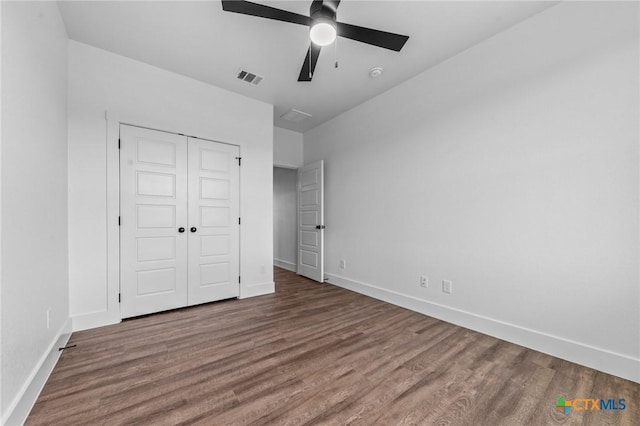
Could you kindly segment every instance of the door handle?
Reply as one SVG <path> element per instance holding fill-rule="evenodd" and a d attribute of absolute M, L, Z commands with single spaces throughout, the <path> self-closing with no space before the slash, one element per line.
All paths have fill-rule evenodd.
<path fill-rule="evenodd" d="M 178 230 L 179 233 L 183 233 L 185 232 L 185 228 L 184 227 L 180 227 Z"/>
<path fill-rule="evenodd" d="M 324 229 L 325 229 L 325 225 L 316 225 L 316 229 L 321 229 L 319 230 Z"/>
<path fill-rule="evenodd" d="M 190 230 L 193 234 L 194 233 L 197 231 L 197 228 L 195 227 L 191 227 Z"/>

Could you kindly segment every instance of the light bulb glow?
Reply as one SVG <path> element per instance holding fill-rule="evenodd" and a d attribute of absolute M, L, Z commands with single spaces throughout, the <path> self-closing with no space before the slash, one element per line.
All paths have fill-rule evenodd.
<path fill-rule="evenodd" d="M 310 30 L 310 37 L 312 42 L 317 45 L 321 46 L 325 46 L 329 45 L 335 41 L 336 37 L 336 30 L 335 26 L 330 23 L 324 21 L 322 22 L 318 22 L 313 25 Z"/>

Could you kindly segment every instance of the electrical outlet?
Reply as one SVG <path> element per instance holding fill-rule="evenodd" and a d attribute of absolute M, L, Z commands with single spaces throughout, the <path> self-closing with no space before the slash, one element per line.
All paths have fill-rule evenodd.
<path fill-rule="evenodd" d="M 452 281 L 448 280 L 443 280 L 442 283 L 442 290 L 443 292 L 448 294 L 452 294 Z"/>
<path fill-rule="evenodd" d="M 48 308 L 46 312 L 46 324 L 48 330 L 50 328 L 50 326 L 51 308 Z"/>
<path fill-rule="evenodd" d="M 343 259 L 341 259 L 339 263 L 340 267 L 340 269 L 346 269 L 346 261 Z"/>
<path fill-rule="evenodd" d="M 428 287 L 428 277 L 423 275 L 421 276 L 420 277 L 420 286 L 426 288 Z"/>

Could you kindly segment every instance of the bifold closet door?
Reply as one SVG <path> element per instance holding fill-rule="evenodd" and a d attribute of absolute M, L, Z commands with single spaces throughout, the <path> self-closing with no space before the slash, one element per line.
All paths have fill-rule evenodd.
<path fill-rule="evenodd" d="M 231 298 L 239 297 L 239 178 L 239 147 L 189 137 L 188 144 L 189 171 L 188 186 L 189 235 L 188 244 L 189 255 L 188 262 L 188 301 L 190 305 Z"/>
<path fill-rule="evenodd" d="M 186 306 L 187 300 L 188 258 L 187 205 L 187 141 L 185 136 L 122 125 L 120 129 L 120 190 L 121 312 L 123 318 L 141 315 Z"/>

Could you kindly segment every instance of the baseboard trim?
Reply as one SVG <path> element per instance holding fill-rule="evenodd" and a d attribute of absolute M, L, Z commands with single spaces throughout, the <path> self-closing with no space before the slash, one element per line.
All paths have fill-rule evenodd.
<path fill-rule="evenodd" d="M 71 335 L 71 320 L 67 319 L 63 325 L 59 330 L 47 349 L 36 365 L 18 393 L 3 415 L 2 420 L 2 425 L 22 425 L 26 420 L 31 410 L 57 362 L 61 354 L 58 348 L 65 346 Z"/>
<path fill-rule="evenodd" d="M 297 272 L 297 265 L 294 263 L 274 258 L 274 265 L 281 268 L 288 270 L 292 272 Z"/>
<path fill-rule="evenodd" d="M 74 332 L 120 323 L 121 319 L 119 315 L 117 316 L 107 311 L 100 311 L 78 315 L 72 317 L 72 329 Z"/>
<path fill-rule="evenodd" d="M 572 362 L 611 374 L 625 379 L 640 383 L 640 359 L 635 358 L 557 336 L 450 307 L 372 285 L 332 274 L 326 274 L 330 282 L 328 283 L 368 296 L 454 324 L 563 359 Z"/>
<path fill-rule="evenodd" d="M 270 294 L 275 292 L 275 282 L 268 282 L 266 283 L 259 283 L 241 286 L 239 299 L 241 299 L 263 295 Z"/>

